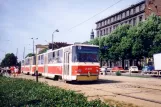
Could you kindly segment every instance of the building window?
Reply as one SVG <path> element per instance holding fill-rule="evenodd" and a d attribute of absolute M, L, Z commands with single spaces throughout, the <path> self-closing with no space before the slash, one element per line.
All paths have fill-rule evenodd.
<path fill-rule="evenodd" d="M 97 35 L 99 38 L 99 31 L 97 31 Z"/>
<path fill-rule="evenodd" d="M 100 36 L 102 36 L 102 30 L 100 30 Z"/>
<path fill-rule="evenodd" d="M 129 21 L 129 24 L 131 24 L 131 18 Z"/>
<path fill-rule="evenodd" d="M 125 21 L 125 25 L 126 24 L 129 22 Z"/>
<path fill-rule="evenodd" d="M 142 5 L 143 4 L 139 5 L 139 11 L 142 11 Z"/>
<path fill-rule="evenodd" d="M 99 24 L 101 25 L 98 27 L 102 27 L 102 23 L 100 22 Z"/>
<path fill-rule="evenodd" d="M 102 21 L 102 26 L 104 26 L 104 21 Z"/>
<path fill-rule="evenodd" d="M 109 23 L 111 23 L 111 19 L 109 19 Z"/>
<path fill-rule="evenodd" d="M 140 16 L 139 17 L 139 21 L 142 21 L 143 17 L 142 15 Z"/>
<path fill-rule="evenodd" d="M 126 14 L 126 16 L 129 16 L 129 11 L 127 11 Z"/>
<path fill-rule="evenodd" d="M 103 35 L 107 34 L 106 33 L 106 30 L 104 28 L 104 34 Z"/>
<path fill-rule="evenodd" d="M 111 22 L 113 22 L 113 16 L 111 19 Z"/>
<path fill-rule="evenodd" d="M 126 17 L 125 16 L 124 12 L 123 14 L 122 12 L 122 18 Z"/>
<path fill-rule="evenodd" d="M 129 15 L 132 15 L 132 8 L 129 12 Z"/>
<path fill-rule="evenodd" d="M 106 26 L 108 24 L 108 20 L 106 20 Z"/>
<path fill-rule="evenodd" d="M 126 18 L 127 15 L 126 12 L 124 13 Z"/>
<path fill-rule="evenodd" d="M 116 15 L 116 22 L 118 19 L 118 15 Z"/>
<path fill-rule="evenodd" d="M 112 30 L 110 26 L 110 34 Z"/>
<path fill-rule="evenodd" d="M 134 18 L 133 21 L 133 26 L 137 25 L 136 24 L 136 18 Z"/>
<path fill-rule="evenodd" d="M 118 25 L 118 23 L 116 26 L 117 29 Z"/>
<path fill-rule="evenodd" d="M 137 13 L 136 12 L 136 8 L 133 9 L 133 14 Z"/>
<path fill-rule="evenodd" d="M 122 12 L 120 15 L 120 19 L 122 19 Z"/>
<path fill-rule="evenodd" d="M 99 28 L 99 22 L 97 25 L 97 28 Z"/>
<path fill-rule="evenodd" d="M 113 21 L 115 21 L 115 15 L 113 18 Z"/>
<path fill-rule="evenodd" d="M 106 34 L 108 34 L 108 28 L 106 28 Z"/>

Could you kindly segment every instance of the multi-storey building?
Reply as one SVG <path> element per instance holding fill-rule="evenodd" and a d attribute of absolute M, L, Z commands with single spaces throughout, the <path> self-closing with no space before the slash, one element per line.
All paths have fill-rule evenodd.
<path fill-rule="evenodd" d="M 161 16 L 161 0 L 144 0 L 140 2 L 124 9 L 118 12 L 103 19 L 96 22 L 97 28 L 96 26 L 96 31 L 97 37 L 104 36 L 109 34 L 119 26 L 125 24 L 129 24 L 133 26 L 135 26 L 138 22 L 146 20 L 147 17 L 153 13 L 159 16 Z M 127 66 L 129 67 L 131 65 L 128 59 L 126 60 L 124 60 L 124 66 L 122 66 L 122 62 L 123 61 L 117 61 L 116 63 L 112 63 L 109 61 L 108 60 L 107 66 L 108 66 L 112 67 L 116 65 L 121 66 L 124 68 Z M 132 63 L 132 65 L 136 65 L 137 62 L 134 60 Z M 92 37 L 91 39 L 93 39 Z"/>
<path fill-rule="evenodd" d="M 96 28 L 97 37 L 107 35 L 117 28 L 119 26 L 125 24 L 129 24 L 134 26 L 139 22 L 145 20 L 147 16 L 148 16 L 153 12 L 157 14 L 157 15 L 161 15 L 161 4 L 160 0 L 144 0 L 136 4 L 132 5 L 131 6 L 116 13 L 103 19 L 96 22 L 97 27 Z"/>
<path fill-rule="evenodd" d="M 142 1 L 134 5 L 132 5 L 129 7 L 114 14 L 97 22 L 96 21 L 97 26 L 96 31 L 97 32 L 97 36 L 101 36 L 108 35 L 110 33 L 120 25 L 127 24 L 136 25 L 136 23 L 145 19 L 145 1 Z"/>

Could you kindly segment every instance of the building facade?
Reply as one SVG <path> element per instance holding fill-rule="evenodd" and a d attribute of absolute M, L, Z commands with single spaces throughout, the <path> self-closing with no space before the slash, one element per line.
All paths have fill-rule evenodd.
<path fill-rule="evenodd" d="M 119 12 L 112 15 L 108 17 L 97 22 L 96 23 L 97 27 L 96 28 L 97 37 L 107 35 L 117 28 L 119 26 L 125 24 L 130 24 L 134 26 L 135 25 L 139 22 L 145 19 L 145 1 L 142 1 L 125 9 L 120 11 Z"/>
<path fill-rule="evenodd" d="M 125 24 L 129 24 L 133 26 L 135 26 L 138 22 L 143 21 L 152 13 L 153 13 L 160 16 L 161 14 L 161 1 L 159 0 L 144 0 L 140 2 L 124 9 L 114 14 L 96 22 L 96 33 L 97 37 L 107 35 L 117 28 L 119 26 Z"/>
<path fill-rule="evenodd" d="M 104 36 L 109 34 L 113 31 L 119 26 L 125 24 L 129 24 L 133 26 L 134 26 L 141 21 L 147 20 L 145 19 L 152 13 L 153 13 L 159 16 L 161 16 L 161 0 L 144 0 L 140 2 L 124 9 L 114 14 L 107 17 L 96 22 L 96 33 L 97 37 Z M 122 66 L 123 68 L 128 67 L 132 65 L 138 65 L 135 63 L 139 63 L 135 60 L 133 60 L 131 64 L 129 59 L 125 60 L 124 61 L 124 65 L 122 64 L 123 62 L 121 61 L 112 62 L 110 61 L 104 61 L 104 65 L 111 67 L 116 66 Z M 140 64 L 143 62 L 145 61 L 141 61 Z M 143 60 L 145 60 L 144 58 Z"/>

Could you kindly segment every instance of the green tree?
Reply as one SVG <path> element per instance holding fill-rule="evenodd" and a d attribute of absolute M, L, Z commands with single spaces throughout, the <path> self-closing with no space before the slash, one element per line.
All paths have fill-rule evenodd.
<path fill-rule="evenodd" d="M 41 54 L 47 52 L 48 48 L 45 48 L 43 49 L 38 53 Z"/>
<path fill-rule="evenodd" d="M 34 56 L 36 55 L 32 53 L 28 53 L 30 54 L 27 54 L 25 58 L 33 56 Z"/>
<path fill-rule="evenodd" d="M 84 44 L 90 44 L 90 42 L 89 41 L 85 41 L 85 42 L 82 43 Z"/>
<path fill-rule="evenodd" d="M 108 59 L 113 60 L 111 61 L 115 61 L 122 60 L 124 66 L 124 59 L 127 57 L 125 57 L 130 50 L 129 47 L 130 49 L 130 39 L 127 39 L 128 31 L 130 27 L 130 25 L 124 25 L 117 28 L 117 29 L 113 31 L 110 35 L 107 36 L 109 36 L 108 39 L 106 37 L 104 44 L 105 45 L 108 47 L 108 51 L 107 49 L 106 54 L 109 54 L 104 56 L 109 57 Z M 128 45 L 127 43 L 128 41 Z"/>
<path fill-rule="evenodd" d="M 135 26 L 125 25 L 118 27 L 113 32 L 108 35 L 107 35 L 104 37 L 98 38 L 98 37 L 91 41 L 89 42 L 92 44 L 101 46 L 100 47 L 100 57 L 104 59 L 109 60 L 115 61 L 122 60 L 124 64 L 124 59 L 131 59 L 129 60 L 135 59 L 139 60 L 143 58 L 144 57 L 151 57 L 156 53 L 161 52 L 161 17 L 159 17 L 155 15 L 151 15 L 149 18 L 142 22 L 141 22 Z M 108 47 L 104 49 L 103 47 Z"/>
<path fill-rule="evenodd" d="M 159 27 L 159 31 L 155 37 L 153 41 L 153 43 L 151 47 L 151 50 L 150 50 L 148 55 L 151 56 L 153 56 L 153 54 L 161 52 L 161 25 L 160 23 L 158 29 Z"/>
<path fill-rule="evenodd" d="M 96 37 L 96 38 L 88 42 L 91 44 L 100 46 L 99 45 L 99 37 Z"/>
<path fill-rule="evenodd" d="M 2 60 L 1 65 L 3 67 L 5 67 L 10 66 L 8 67 L 13 66 L 17 66 L 18 62 L 17 64 L 17 57 L 12 53 L 8 53 L 4 56 L 6 57 Z"/>
<path fill-rule="evenodd" d="M 161 22 L 161 19 L 157 16 L 153 14 L 153 15 L 150 16 L 144 23 L 139 26 L 138 27 L 139 40 L 140 39 L 142 40 L 143 50 L 143 56 L 147 57 L 151 57 L 151 55 L 149 53 L 153 47 L 153 42 L 159 31 L 159 26 Z"/>

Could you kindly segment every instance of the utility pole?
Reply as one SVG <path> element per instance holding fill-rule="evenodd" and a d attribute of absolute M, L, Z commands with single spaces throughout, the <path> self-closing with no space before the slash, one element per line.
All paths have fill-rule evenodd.
<path fill-rule="evenodd" d="M 18 55 L 18 49 L 17 47 L 16 56 Z"/>
<path fill-rule="evenodd" d="M 34 53 L 34 38 L 33 40 L 33 55 Z"/>
<path fill-rule="evenodd" d="M 24 60 L 25 56 L 25 48 L 24 46 L 23 58 Z"/>
<path fill-rule="evenodd" d="M 34 40 L 37 40 L 39 38 L 33 39 L 35 38 L 31 38 L 33 41 L 33 56 L 34 54 Z"/>
<path fill-rule="evenodd" d="M 36 55 L 35 53 L 36 59 L 36 69 L 35 74 L 36 78 L 36 82 L 38 82 L 38 73 L 37 62 L 38 64 L 37 59 L 37 45 L 36 47 Z M 34 40 L 37 40 L 38 38 L 33 39 L 35 38 L 31 38 L 33 41 L 33 57 L 34 55 Z"/>
<path fill-rule="evenodd" d="M 57 28 L 52 34 L 52 51 L 54 49 L 54 45 L 53 47 L 54 43 L 53 41 L 54 35 L 55 32 L 59 32 L 59 31 Z"/>

